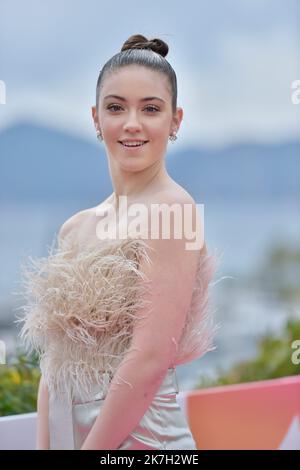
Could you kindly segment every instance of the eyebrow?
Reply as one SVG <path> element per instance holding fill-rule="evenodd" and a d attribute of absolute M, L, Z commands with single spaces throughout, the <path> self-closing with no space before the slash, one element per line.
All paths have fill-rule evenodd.
<path fill-rule="evenodd" d="M 143 102 L 153 100 L 158 100 L 164 102 L 165 102 L 164 100 L 158 97 L 154 96 L 149 96 L 151 97 L 146 97 L 139 100 Z M 106 98 L 103 99 L 113 98 L 117 99 L 121 101 L 126 102 L 126 99 L 123 97 L 116 95 L 111 94 L 104 97 Z"/>

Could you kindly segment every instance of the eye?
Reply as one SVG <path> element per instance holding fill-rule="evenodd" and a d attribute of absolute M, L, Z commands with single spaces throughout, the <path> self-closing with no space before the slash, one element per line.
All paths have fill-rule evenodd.
<path fill-rule="evenodd" d="M 158 112 L 160 110 L 158 108 L 152 105 L 150 105 L 145 108 L 150 109 L 148 108 L 152 109 L 153 109 L 153 110 Z"/>
<path fill-rule="evenodd" d="M 160 111 L 159 110 L 156 106 L 151 105 L 147 105 L 145 109 L 152 110 L 151 113 L 156 112 Z M 113 105 L 110 105 L 106 108 L 110 110 L 113 109 L 118 111 L 120 108 L 122 107 L 116 104 L 111 104 Z M 119 109 L 115 109 L 118 108 L 119 108 Z"/>
<path fill-rule="evenodd" d="M 107 109 L 118 108 L 120 108 L 120 106 L 115 104 L 108 106 Z"/>

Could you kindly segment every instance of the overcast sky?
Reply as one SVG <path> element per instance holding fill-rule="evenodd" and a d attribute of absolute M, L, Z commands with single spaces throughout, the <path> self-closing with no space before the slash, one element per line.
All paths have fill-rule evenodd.
<path fill-rule="evenodd" d="M 135 0 L 120 1 L 72 0 L 0 0 L 0 79 L 6 83 L 6 105 L 0 105 L 0 130 L 23 118 L 57 128 L 96 141 L 90 110 L 95 100 L 95 88 L 98 74 L 104 63 L 121 48 L 124 41 L 132 34 L 140 33 L 148 37 L 160 37 L 169 44 L 168 60 L 174 68 L 178 78 L 178 105 L 184 108 L 184 117 L 176 145 L 220 145 L 241 140 L 272 141 L 300 137 L 300 105 L 291 104 L 291 83 L 300 77 L 300 0 L 165 0 L 146 2 Z"/>

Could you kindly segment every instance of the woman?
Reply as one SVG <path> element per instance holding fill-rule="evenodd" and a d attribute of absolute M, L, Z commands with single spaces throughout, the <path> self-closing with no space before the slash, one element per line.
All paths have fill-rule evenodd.
<path fill-rule="evenodd" d="M 36 262 L 36 271 L 28 272 L 27 287 L 28 300 L 22 335 L 32 347 L 40 352 L 42 376 L 38 396 L 38 449 L 197 449 L 186 420 L 176 400 L 178 389 L 175 373 L 175 366 L 199 357 L 212 348 L 213 326 L 208 300 L 208 287 L 215 269 L 215 256 L 207 254 L 202 232 L 203 225 L 192 197 L 168 175 L 165 165 L 165 156 L 168 139 L 175 140 L 183 117 L 183 110 L 177 106 L 176 74 L 166 59 L 168 45 L 160 39 L 147 40 L 143 35 L 133 35 L 125 42 L 120 52 L 111 58 L 102 69 L 97 82 L 96 105 L 91 109 L 98 138 L 105 144 L 114 193 L 99 206 L 79 212 L 64 223 L 58 237 L 59 248 L 47 257 Z M 175 207 L 178 211 L 175 218 L 182 235 L 177 238 L 168 218 L 163 217 L 163 225 L 170 229 L 169 236 L 151 236 L 158 226 L 151 210 L 156 206 Z M 137 220 L 131 220 L 132 209 L 141 208 L 138 226 L 143 237 L 137 235 Z M 196 235 L 196 247 L 186 248 L 191 237 L 186 235 L 187 230 Z M 109 237 L 99 216 L 105 213 L 105 226 L 109 226 Z M 190 209 L 184 223 L 181 217 L 186 207 Z"/>

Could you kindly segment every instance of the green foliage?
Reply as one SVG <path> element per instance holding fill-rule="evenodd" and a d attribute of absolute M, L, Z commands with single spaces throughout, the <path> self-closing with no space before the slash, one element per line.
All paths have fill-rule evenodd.
<path fill-rule="evenodd" d="M 199 387 L 208 387 L 254 381 L 272 379 L 287 376 L 297 375 L 300 374 L 300 364 L 293 364 L 292 359 L 292 354 L 296 351 L 292 347 L 293 341 L 300 340 L 300 320 L 288 320 L 282 335 L 283 336 L 277 337 L 270 335 L 265 336 L 259 343 L 259 351 L 257 357 L 252 360 L 241 362 L 235 365 L 228 372 L 219 371 L 218 378 L 214 380 L 210 380 L 205 378 L 200 382 Z"/>
<path fill-rule="evenodd" d="M 40 377 L 40 371 L 38 367 L 38 358 L 36 355 L 26 356 L 18 351 L 16 357 L 8 359 L 8 363 L 5 365 L 0 365 L 0 416 L 32 412 L 36 411 L 38 385 Z"/>
<path fill-rule="evenodd" d="M 262 264 L 254 276 L 257 283 L 273 292 L 275 298 L 277 298 L 293 307 L 295 305 L 299 306 L 300 300 L 299 278 L 300 274 L 300 249 L 278 244 L 279 245 L 272 246 Z"/>

